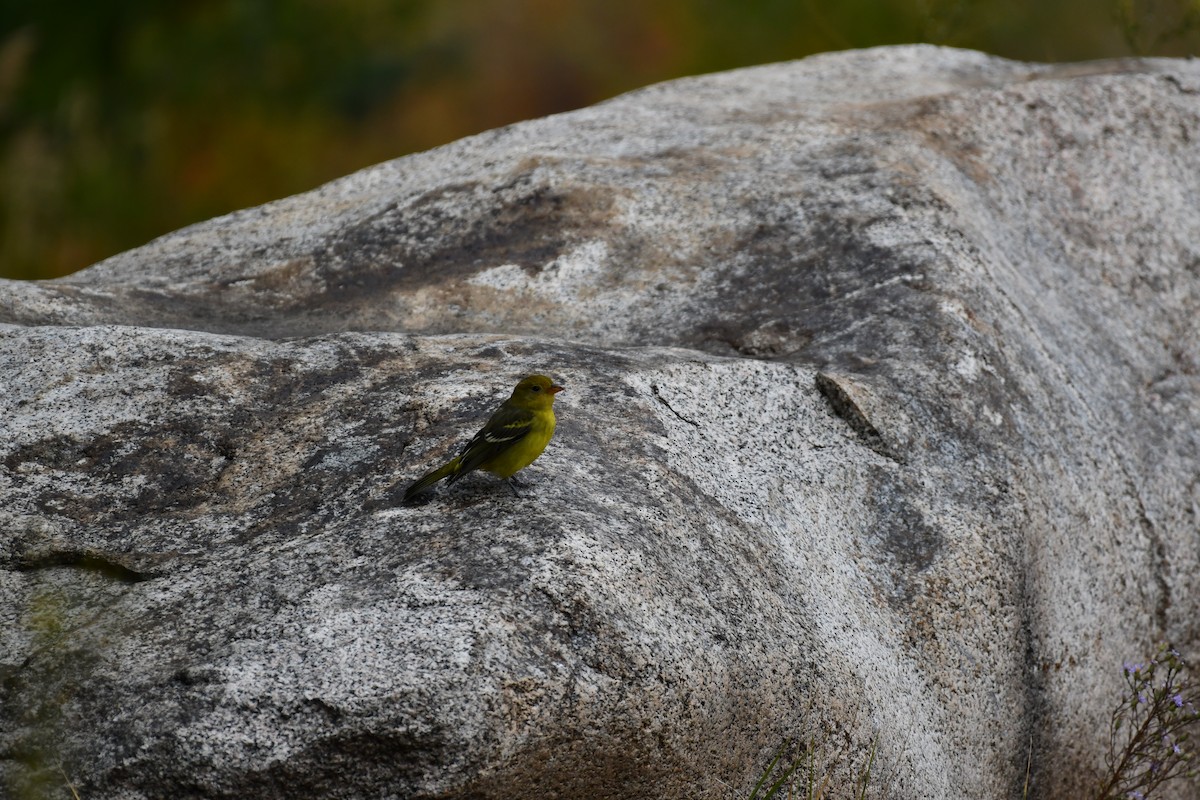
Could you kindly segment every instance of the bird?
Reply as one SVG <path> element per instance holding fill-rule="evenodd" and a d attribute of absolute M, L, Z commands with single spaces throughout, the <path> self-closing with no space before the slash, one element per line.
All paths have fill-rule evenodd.
<path fill-rule="evenodd" d="M 481 469 L 508 481 L 510 488 L 516 494 L 512 481 L 514 474 L 529 465 L 541 455 L 554 433 L 556 420 L 553 410 L 554 396 L 565 388 L 543 375 L 529 375 L 519 382 L 508 399 L 494 412 L 487 422 L 455 458 L 415 480 L 405 491 L 403 502 L 407 503 L 442 479 L 451 484 L 469 472 Z"/>

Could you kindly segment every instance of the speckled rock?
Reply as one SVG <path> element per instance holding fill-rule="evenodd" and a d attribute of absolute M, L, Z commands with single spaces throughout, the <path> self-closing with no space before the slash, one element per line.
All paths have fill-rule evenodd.
<path fill-rule="evenodd" d="M 79 794 L 86 798 L 744 798 L 783 740 L 823 741 L 815 765 L 848 788 L 877 744 L 869 797 L 951 799 L 1020 796 L 1029 765 L 1034 797 L 1077 798 L 1101 770 L 1122 660 L 1144 656 L 1163 637 L 1200 662 L 1200 64 L 1186 60 L 1042 66 L 923 46 L 835 54 L 654 86 L 588 109 L 509 127 L 366 170 L 309 193 L 190 227 L 57 282 L 3 284 L 0 317 L 0 785 L 17 798 Z M 398 503 L 407 481 L 461 444 L 522 373 L 544 371 L 561 381 L 558 433 L 517 498 L 487 476 L 473 476 L 412 507 Z"/>

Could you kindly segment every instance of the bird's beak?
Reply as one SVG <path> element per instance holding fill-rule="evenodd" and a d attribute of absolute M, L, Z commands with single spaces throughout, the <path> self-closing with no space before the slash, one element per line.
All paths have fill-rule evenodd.
<path fill-rule="evenodd" d="M 564 387 L 559 385 L 552 385 L 548 390 L 549 393 L 553 395 L 564 390 Z"/>

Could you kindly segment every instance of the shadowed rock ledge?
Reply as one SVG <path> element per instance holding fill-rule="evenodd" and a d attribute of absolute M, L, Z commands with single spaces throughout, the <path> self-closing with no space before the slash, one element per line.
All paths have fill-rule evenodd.
<path fill-rule="evenodd" d="M 782 740 L 824 738 L 834 786 L 848 786 L 876 741 L 873 797 L 951 799 L 1020 796 L 1028 761 L 1036 797 L 1076 798 L 1101 769 L 1123 660 L 1145 656 L 1164 637 L 1200 662 L 1200 64 L 1162 60 L 1048 66 L 1016 63 L 965 51 L 916 46 L 841 53 L 657 85 L 581 111 L 507 127 L 357 173 L 312 192 L 189 227 L 62 280 L 0 286 L 0 786 L 18 798 L 73 786 L 84 798 L 744 798 Z M 398 504 L 407 481 L 461 444 L 519 376 L 537 370 L 562 381 L 558 432 L 519 499 L 487 477 L 468 478 L 415 507 Z"/>

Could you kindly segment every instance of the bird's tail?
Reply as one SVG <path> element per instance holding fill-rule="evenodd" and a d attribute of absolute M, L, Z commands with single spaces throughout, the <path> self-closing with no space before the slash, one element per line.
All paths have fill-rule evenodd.
<path fill-rule="evenodd" d="M 455 475 L 458 470 L 460 462 L 459 458 L 454 458 L 442 466 L 424 475 L 416 480 L 406 489 L 403 500 L 406 503 L 442 479 Z"/>

